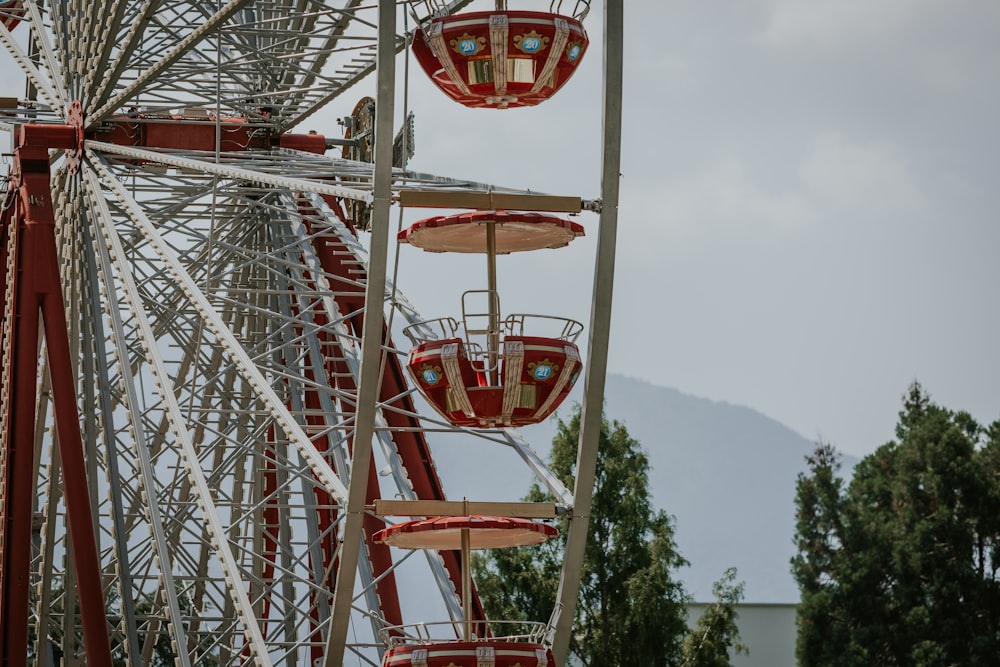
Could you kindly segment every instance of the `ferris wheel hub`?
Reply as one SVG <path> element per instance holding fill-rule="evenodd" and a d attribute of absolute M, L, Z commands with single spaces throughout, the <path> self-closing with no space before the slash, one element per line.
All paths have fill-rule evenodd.
<path fill-rule="evenodd" d="M 81 100 L 73 100 L 69 107 L 67 118 L 67 125 L 73 128 L 74 133 L 75 145 L 71 148 L 66 148 L 66 155 L 67 167 L 70 173 L 78 173 L 83 153 L 84 131 L 85 126 L 84 121 L 84 112 Z"/>

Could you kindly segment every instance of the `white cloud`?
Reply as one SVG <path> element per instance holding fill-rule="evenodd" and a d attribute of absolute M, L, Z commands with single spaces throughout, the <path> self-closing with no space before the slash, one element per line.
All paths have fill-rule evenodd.
<path fill-rule="evenodd" d="M 925 208 L 925 202 L 905 162 L 893 145 L 886 142 L 856 143 L 846 140 L 836 132 L 826 132 L 817 137 L 812 150 L 800 166 L 800 176 L 810 191 L 833 206 L 863 210 L 919 212 Z"/>

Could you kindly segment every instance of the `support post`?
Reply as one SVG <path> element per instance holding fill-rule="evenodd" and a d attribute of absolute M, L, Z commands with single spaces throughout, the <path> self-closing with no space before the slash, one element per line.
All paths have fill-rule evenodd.
<path fill-rule="evenodd" d="M 350 479 L 341 551 L 334 592 L 333 611 L 326 646 L 325 667 L 342 667 L 350 619 L 356 572 L 362 546 L 361 541 L 372 452 L 372 443 L 382 363 L 382 340 L 391 190 L 394 110 L 396 5 L 395 0 L 378 0 L 377 92 L 375 130 L 373 200 L 370 250 L 366 290 L 361 349 L 361 363 Z"/>
<path fill-rule="evenodd" d="M 462 587 L 463 625 L 463 637 L 466 642 L 472 642 L 472 632 L 471 585 L 472 581 L 471 576 L 471 534 L 469 528 L 462 528 L 461 533 L 461 557 L 463 574 Z"/>
<path fill-rule="evenodd" d="M 486 239 L 487 273 L 488 322 L 487 345 L 488 356 L 487 367 L 488 383 L 492 386 L 499 386 L 501 382 L 499 371 L 499 320 L 496 265 L 496 222 L 491 221 L 486 223 Z"/>
<path fill-rule="evenodd" d="M 16 282 L 6 312 L 14 321 L 4 324 L 9 337 L 4 340 L 12 367 L 3 385 L 5 432 L 0 434 L 4 462 L 0 509 L 0 544 L 2 556 L 0 579 L 0 663 L 17 667 L 27 664 L 31 531 L 35 503 L 33 471 L 39 328 L 44 328 L 58 445 L 70 535 L 70 548 L 77 572 L 77 585 L 87 663 L 99 667 L 112 665 L 99 553 L 93 521 L 64 304 L 62 297 L 49 169 L 49 148 L 77 148 L 76 130 L 70 126 L 25 125 L 20 128 L 14 159 L 13 184 L 17 194 L 7 233 L 16 235 L 13 251 L 7 258 L 14 265 L 10 277 Z"/>
<path fill-rule="evenodd" d="M 587 537 L 602 417 L 611 317 L 618 209 L 621 144 L 623 42 L 623 0 L 607 0 L 604 9 L 604 59 L 602 204 L 595 272 L 584 391 L 578 449 L 573 511 L 568 533 L 565 559 L 557 597 L 561 611 L 556 624 L 553 652 L 556 665 L 567 665 Z"/>

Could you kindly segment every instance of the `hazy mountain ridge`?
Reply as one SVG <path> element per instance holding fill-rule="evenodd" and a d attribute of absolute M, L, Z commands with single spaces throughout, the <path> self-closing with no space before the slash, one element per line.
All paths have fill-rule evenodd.
<path fill-rule="evenodd" d="M 727 567 L 735 566 L 746 583 L 746 600 L 754 602 L 790 602 L 798 599 L 798 591 L 789 571 L 789 561 L 793 555 L 795 477 L 806 468 L 804 458 L 815 446 L 812 442 L 774 420 L 747 407 L 690 396 L 674 390 L 612 374 L 607 380 L 606 411 L 608 418 L 622 422 L 650 454 L 650 484 L 656 504 L 676 518 L 676 538 L 681 553 L 692 565 L 680 573 L 687 587 L 697 600 L 711 600 L 711 585 Z"/>
<path fill-rule="evenodd" d="M 735 566 L 746 583 L 745 601 L 756 603 L 797 602 L 799 593 L 788 568 L 793 554 L 795 477 L 806 468 L 804 457 L 812 451 L 815 443 L 751 408 L 687 395 L 677 390 L 618 375 L 608 375 L 605 394 L 605 414 L 609 419 L 621 422 L 648 453 L 651 467 L 649 478 L 655 504 L 674 516 L 679 552 L 692 564 L 678 573 L 690 593 L 700 602 L 712 599 L 711 585 L 728 567 Z M 482 474 L 471 477 L 460 473 L 469 467 L 450 455 L 436 456 L 450 494 L 479 499 L 513 499 L 525 495 L 532 477 L 516 459 L 500 458 L 500 454 L 478 447 L 474 457 Z M 545 458 L 557 426 L 555 418 L 546 423 L 521 430 L 523 434 Z M 848 472 L 856 461 L 845 457 L 844 466 Z M 568 414 L 570 405 L 563 405 L 559 414 Z M 461 482 L 448 483 L 456 474 Z"/>

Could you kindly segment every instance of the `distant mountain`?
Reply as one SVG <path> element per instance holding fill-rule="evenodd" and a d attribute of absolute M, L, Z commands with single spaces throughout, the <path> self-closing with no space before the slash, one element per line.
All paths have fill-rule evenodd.
<path fill-rule="evenodd" d="M 746 600 L 753 603 L 798 601 L 798 591 L 789 571 L 789 561 L 794 554 L 794 490 L 797 475 L 805 469 L 804 457 L 815 448 L 812 442 L 774 420 L 749 408 L 690 396 L 674 390 L 618 376 L 608 376 L 606 395 L 608 417 L 622 422 L 649 453 L 651 465 L 650 485 L 657 505 L 676 517 L 678 547 L 692 565 L 682 576 L 687 587 L 697 600 L 712 600 L 711 584 L 730 566 L 738 567 L 740 578 L 746 581 Z"/>
<path fill-rule="evenodd" d="M 618 375 L 608 375 L 606 389 L 606 416 L 623 423 L 649 454 L 651 466 L 650 483 L 656 505 L 675 517 L 678 548 L 691 565 L 677 573 L 697 601 L 712 600 L 711 586 L 727 567 L 735 566 L 746 584 L 745 601 L 756 603 L 797 602 L 799 593 L 789 571 L 789 562 L 794 553 L 794 488 L 797 474 L 805 469 L 804 457 L 813 450 L 815 444 L 776 421 L 749 408 L 701 398 Z M 525 495 L 531 478 L 516 459 L 502 458 L 480 446 L 473 457 L 480 472 L 469 475 L 469 458 L 434 454 L 451 496 L 479 499 L 513 499 Z M 544 458 L 556 430 L 555 420 L 521 431 Z M 845 469 L 853 468 L 854 461 L 844 458 Z"/>

